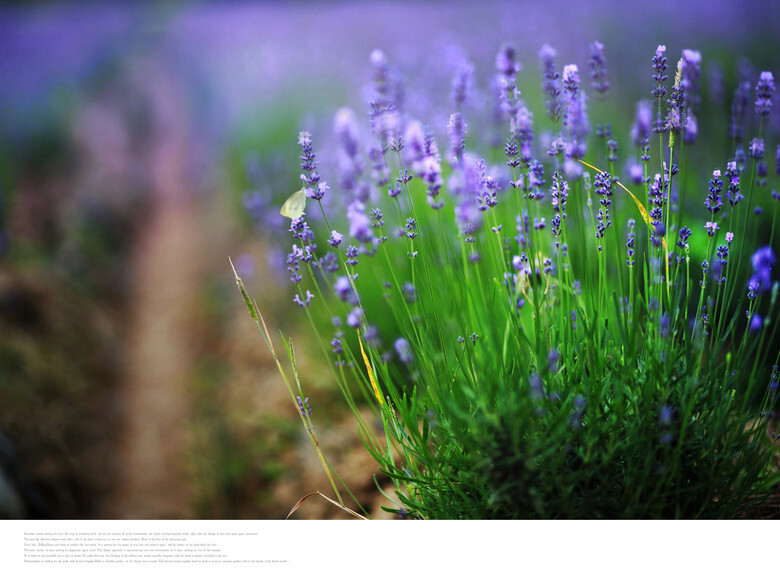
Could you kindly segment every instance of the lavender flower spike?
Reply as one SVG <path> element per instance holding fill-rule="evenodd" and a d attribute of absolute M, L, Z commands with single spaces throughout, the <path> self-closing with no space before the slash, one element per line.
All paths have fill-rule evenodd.
<path fill-rule="evenodd" d="M 309 404 L 309 398 L 307 397 L 303 401 L 300 396 L 296 396 L 297 401 L 300 412 L 302 416 L 311 415 L 312 410 Z"/>
<path fill-rule="evenodd" d="M 591 70 L 592 87 L 597 92 L 603 96 L 608 90 L 611 84 L 606 80 L 606 63 L 603 52 L 604 47 L 602 43 L 595 41 L 589 46 L 590 52 L 589 62 Z"/>
<path fill-rule="evenodd" d="M 766 71 L 762 71 L 756 87 L 756 100 L 755 105 L 757 116 L 766 117 L 770 115 L 773 105 L 772 99 L 775 89 L 774 80 L 772 72 Z"/>
<path fill-rule="evenodd" d="M 547 96 L 547 107 L 548 113 L 553 122 L 557 122 L 560 117 L 562 107 L 562 103 L 560 83 L 560 75 L 557 71 L 555 65 L 554 60 L 556 53 L 555 49 L 545 44 L 539 52 L 544 79 L 543 88 Z"/>
<path fill-rule="evenodd" d="M 397 353 L 401 362 L 406 363 L 410 363 L 412 360 L 412 353 L 409 345 L 406 339 L 400 338 L 395 341 L 394 346 Z"/>
<path fill-rule="evenodd" d="M 765 292 L 770 289 L 771 281 L 771 271 L 775 264 L 775 255 L 770 245 L 760 248 L 752 255 L 751 260 L 754 272 L 748 284 L 756 283 L 756 291 Z"/>

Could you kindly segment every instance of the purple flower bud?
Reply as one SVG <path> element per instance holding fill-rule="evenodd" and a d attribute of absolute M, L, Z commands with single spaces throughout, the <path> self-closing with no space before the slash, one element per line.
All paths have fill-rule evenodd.
<path fill-rule="evenodd" d="M 654 98 L 661 100 L 667 93 L 666 87 L 662 84 L 667 80 L 668 77 L 665 73 L 667 66 L 667 60 L 665 56 L 666 47 L 663 45 L 659 45 L 656 50 L 655 55 L 652 60 L 654 74 L 653 75 L 654 85 L 651 93 Z"/>
<path fill-rule="evenodd" d="M 310 304 L 311 299 L 315 296 L 308 290 L 306 292 L 306 299 L 305 301 L 301 300 L 298 294 L 295 295 L 294 300 L 294 301 L 302 307 L 308 307 Z"/>
<path fill-rule="evenodd" d="M 460 113 L 455 113 L 450 116 L 447 128 L 448 134 L 450 138 L 450 150 L 453 163 L 460 163 L 465 145 L 465 138 L 467 131 L 467 124 Z"/>
<path fill-rule="evenodd" d="M 677 246 L 685 250 L 688 246 L 688 239 L 692 236 L 692 231 L 688 227 L 684 226 L 678 232 L 678 237 Z"/>
<path fill-rule="evenodd" d="M 341 108 L 336 113 L 334 120 L 334 131 L 336 135 L 341 149 L 348 157 L 353 158 L 358 157 L 359 145 L 359 131 L 357 119 L 353 110 L 349 108 Z"/>
<path fill-rule="evenodd" d="M 309 405 L 309 398 L 307 397 L 302 401 L 301 397 L 297 396 L 296 398 L 301 415 L 305 417 L 308 415 L 310 416 L 312 411 Z"/>
<path fill-rule="evenodd" d="M 363 316 L 363 310 L 359 307 L 355 307 L 347 316 L 346 321 L 347 325 L 352 328 L 358 328 L 361 324 Z"/>
<path fill-rule="evenodd" d="M 351 302 L 353 297 L 352 287 L 349 280 L 346 276 L 341 276 L 336 279 L 333 288 L 337 295 L 342 301 L 347 302 Z"/>
<path fill-rule="evenodd" d="M 673 414 L 674 412 L 671 406 L 666 405 L 661 408 L 659 415 L 659 424 L 662 426 L 666 426 L 670 425 L 673 419 Z"/>
<path fill-rule="evenodd" d="M 554 59 L 556 55 L 556 51 L 550 46 L 545 44 L 540 51 L 539 55 L 542 65 L 542 69 L 544 78 L 543 87 L 545 93 L 547 97 L 547 105 L 548 114 L 554 123 L 559 120 L 562 108 L 562 102 L 560 84 L 560 75 L 557 71 L 555 66 Z"/>
<path fill-rule="evenodd" d="M 467 99 L 471 88 L 474 69 L 470 62 L 462 61 L 459 65 L 452 86 L 452 97 L 455 108 L 460 109 Z"/>
<path fill-rule="evenodd" d="M 610 85 L 606 78 L 606 63 L 603 52 L 604 47 L 602 43 L 595 41 L 589 47 L 590 55 L 589 60 L 591 71 L 592 86 L 595 91 L 603 95 L 608 91 Z"/>
<path fill-rule="evenodd" d="M 646 100 L 640 100 L 637 104 L 635 120 L 631 132 L 631 136 L 633 141 L 636 146 L 640 146 L 644 140 L 648 139 L 650 134 L 652 118 L 652 111 L 650 103 Z"/>
<path fill-rule="evenodd" d="M 731 109 L 732 113 L 729 128 L 729 137 L 737 141 L 741 141 L 744 133 L 744 127 L 750 92 L 750 82 L 741 82 L 735 91 Z"/>
<path fill-rule="evenodd" d="M 347 217 L 350 223 L 350 235 L 359 241 L 364 242 L 369 242 L 374 238 L 371 229 L 370 222 L 365 213 L 363 204 L 358 201 L 353 201 L 347 208 Z"/>
<path fill-rule="evenodd" d="M 551 349 L 548 354 L 548 369 L 553 373 L 557 371 L 558 367 L 558 363 L 560 358 L 560 352 L 556 349 Z"/>
<path fill-rule="evenodd" d="M 765 151 L 763 138 L 753 138 L 750 143 L 749 148 L 749 154 L 751 158 L 758 160 L 762 159 Z"/>
<path fill-rule="evenodd" d="M 697 109 L 700 101 L 698 92 L 701 72 L 701 52 L 688 49 L 684 49 L 682 53 L 681 78 L 681 84 L 685 94 L 685 98 L 688 103 L 693 109 Z"/>
<path fill-rule="evenodd" d="M 754 272 L 748 284 L 756 283 L 756 291 L 765 292 L 770 289 L 771 281 L 771 271 L 775 263 L 775 255 L 770 245 L 758 249 L 751 257 L 751 262 Z"/>
<path fill-rule="evenodd" d="M 329 244 L 334 247 L 338 246 L 342 241 L 343 239 L 343 235 L 337 231 L 332 229 L 331 234 L 331 238 L 327 240 Z"/>
<path fill-rule="evenodd" d="M 394 346 L 395 350 L 399 357 L 399 360 L 404 363 L 410 363 L 412 360 L 412 354 L 411 349 L 406 339 L 400 338 L 395 341 Z"/>
<path fill-rule="evenodd" d="M 772 110 L 773 104 L 772 99 L 775 89 L 774 81 L 772 72 L 766 71 L 762 71 L 758 82 L 756 86 L 756 97 L 755 106 L 757 115 L 764 117 L 769 116 Z"/>
<path fill-rule="evenodd" d="M 515 49 L 511 46 L 504 46 L 499 52 L 496 58 L 496 69 L 504 76 L 513 81 L 515 75 L 520 69 L 520 64 L 515 59 Z"/>

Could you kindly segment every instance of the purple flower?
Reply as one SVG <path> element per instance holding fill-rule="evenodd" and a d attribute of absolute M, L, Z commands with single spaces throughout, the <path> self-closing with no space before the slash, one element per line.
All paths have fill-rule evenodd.
<path fill-rule="evenodd" d="M 775 90 L 773 75 L 770 71 L 762 71 L 758 82 L 756 86 L 756 98 L 755 105 L 756 113 L 763 118 L 769 116 L 773 106 L 772 97 Z"/>
<path fill-rule="evenodd" d="M 357 328 L 360 326 L 363 316 L 363 310 L 359 307 L 355 307 L 347 316 L 346 321 L 347 325 L 352 328 Z"/>
<path fill-rule="evenodd" d="M 759 282 L 752 280 L 748 284 L 748 293 L 747 295 L 749 300 L 753 300 L 757 297 L 759 288 Z"/>
<path fill-rule="evenodd" d="M 737 205 L 744 196 L 740 192 L 740 174 L 736 162 L 729 162 L 727 167 L 726 176 L 729 181 L 729 187 L 727 193 L 727 197 L 729 202 L 732 207 Z"/>
<path fill-rule="evenodd" d="M 720 170 L 713 170 L 713 178 L 709 183 L 709 192 L 705 201 L 708 210 L 713 214 L 718 212 L 723 205 L 721 197 L 723 182 L 720 180 L 721 174 Z"/>
<path fill-rule="evenodd" d="M 557 122 L 560 117 L 562 107 L 560 83 L 560 75 L 556 70 L 554 59 L 556 55 L 556 51 L 550 46 L 545 44 L 539 52 L 544 79 L 543 88 L 547 98 L 546 104 L 549 116 L 553 122 Z"/>
<path fill-rule="evenodd" d="M 406 236 L 410 239 L 415 239 L 418 235 L 416 231 L 417 227 L 416 219 L 412 218 L 407 218 L 405 225 L 406 230 Z"/>
<path fill-rule="evenodd" d="M 411 165 L 412 169 L 425 182 L 428 189 L 429 203 L 434 209 L 438 209 L 444 205 L 438 197 L 443 181 L 441 175 L 440 155 L 433 135 L 425 131 L 421 123 L 415 120 L 410 122 L 407 126 L 405 138 L 407 142 L 407 158 Z M 397 181 L 404 183 L 408 182 L 412 177 L 403 177 Z M 390 192 L 391 197 L 395 197 L 400 192 L 400 188 L 397 193 Z"/>
<path fill-rule="evenodd" d="M 670 425 L 673 419 L 673 414 L 674 412 L 671 406 L 666 405 L 661 408 L 659 415 L 659 421 L 658 421 L 661 426 L 666 426 Z"/>
<path fill-rule="evenodd" d="M 775 173 L 776 175 L 780 175 L 780 144 L 777 145 L 776 158 L 776 166 Z"/>
<path fill-rule="evenodd" d="M 749 148 L 749 154 L 751 158 L 758 160 L 763 159 L 765 150 L 763 138 L 753 138 L 750 143 Z"/>
<path fill-rule="evenodd" d="M 339 354 L 343 353 L 343 348 L 341 339 L 337 337 L 334 337 L 334 338 L 331 342 L 332 349 L 335 354 Z"/>
<path fill-rule="evenodd" d="M 407 282 L 402 285 L 402 291 L 405 299 L 407 303 L 414 303 L 416 299 L 416 294 L 415 287 L 413 283 Z"/>
<path fill-rule="evenodd" d="M 516 142 L 511 138 L 506 141 L 505 147 L 505 154 L 508 159 L 506 163 L 510 168 L 516 168 L 520 166 L 522 162 L 518 158 L 518 147 Z"/>
<path fill-rule="evenodd" d="M 358 253 L 358 249 L 355 245 L 351 245 L 347 247 L 345 255 L 346 255 L 346 264 L 351 265 L 349 266 L 354 266 L 358 264 L 358 258 L 357 260 Z"/>
<path fill-rule="evenodd" d="M 398 355 L 401 362 L 406 363 L 410 363 L 412 360 L 412 353 L 409 344 L 405 338 L 400 338 L 395 341 L 394 346 L 395 350 Z"/>
<path fill-rule="evenodd" d="M 741 141 L 744 134 L 744 127 L 751 86 L 749 82 L 741 82 L 735 91 L 731 109 L 732 113 L 729 128 L 729 137 L 737 141 Z"/>
<path fill-rule="evenodd" d="M 355 298 L 353 293 L 351 284 L 349 280 L 346 276 L 339 276 L 333 284 L 333 288 L 339 299 L 345 302 L 353 303 Z"/>
<path fill-rule="evenodd" d="M 668 100 L 669 106 L 666 118 L 666 122 L 664 127 L 674 133 L 679 133 L 686 124 L 687 105 L 685 91 L 681 85 L 676 85 L 672 87 L 671 97 Z"/>
<path fill-rule="evenodd" d="M 696 119 L 693 113 L 689 110 L 686 115 L 683 133 L 683 141 L 686 143 L 695 143 L 698 133 L 698 124 Z"/>
<path fill-rule="evenodd" d="M 606 78 L 606 63 L 603 52 L 604 47 L 602 43 L 595 41 L 589 47 L 589 62 L 591 70 L 592 87 L 597 92 L 603 96 L 608 90 L 610 85 Z"/>
<path fill-rule="evenodd" d="M 570 416 L 569 423 L 572 428 L 577 429 L 582 428 L 582 419 L 584 414 L 586 403 L 585 398 L 581 395 L 576 395 L 573 401 L 573 412 Z"/>
<path fill-rule="evenodd" d="M 650 103 L 646 100 L 641 100 L 637 103 L 635 120 L 631 130 L 631 136 L 633 141 L 636 146 L 640 146 L 644 140 L 649 139 L 650 129 L 651 131 L 652 114 Z"/>
<path fill-rule="evenodd" d="M 342 151 L 350 158 L 357 158 L 359 150 L 359 131 L 357 119 L 354 111 L 349 108 L 341 108 L 336 113 L 334 120 L 334 131 L 336 135 Z"/>
<path fill-rule="evenodd" d="M 331 239 L 328 239 L 328 243 L 333 247 L 337 247 L 341 243 L 343 239 L 343 235 L 335 230 L 331 230 Z"/>
<path fill-rule="evenodd" d="M 467 99 L 471 88 L 474 71 L 472 64 L 466 61 L 461 61 L 458 67 L 452 86 L 452 96 L 454 107 L 459 111 Z"/>
<path fill-rule="evenodd" d="M 613 139 L 609 139 L 607 142 L 607 151 L 608 149 L 607 160 L 610 162 L 616 162 L 618 157 L 617 154 L 618 149 L 618 145 L 617 141 Z"/>
<path fill-rule="evenodd" d="M 544 384 L 542 378 L 537 372 L 533 372 L 530 377 L 530 386 L 531 396 L 533 400 L 538 401 L 544 398 Z M 543 411 L 539 410 L 541 411 L 536 411 L 540 414 L 543 414 Z"/>
<path fill-rule="evenodd" d="M 697 109 L 700 101 L 698 92 L 701 73 L 701 52 L 684 48 L 682 52 L 681 77 L 681 84 L 684 91 L 686 100 L 693 109 Z"/>
<path fill-rule="evenodd" d="M 383 215 L 379 208 L 375 208 L 370 212 L 369 216 L 371 220 L 371 224 L 372 228 L 379 228 L 384 226 Z"/>
<path fill-rule="evenodd" d="M 417 120 L 413 120 L 408 123 L 406 129 L 404 137 L 406 142 L 405 153 L 408 161 L 412 164 L 412 168 L 417 172 L 416 164 L 422 160 L 426 154 L 426 143 L 425 132 L 422 124 Z"/>
<path fill-rule="evenodd" d="M 670 331 L 670 319 L 667 313 L 665 311 L 661 316 L 659 324 L 659 335 L 663 338 L 669 337 Z"/>
<path fill-rule="evenodd" d="M 771 282 L 771 271 L 775 263 L 775 255 L 770 245 L 759 248 L 752 256 L 751 261 L 754 272 L 749 283 L 757 283 L 757 291 L 764 292 L 769 290 Z"/>
<path fill-rule="evenodd" d="M 503 75 L 513 82 L 515 74 L 521 69 L 520 64 L 515 59 L 515 49 L 511 46 L 507 45 L 502 48 L 497 55 L 495 65 L 499 73 Z"/>
<path fill-rule="evenodd" d="M 526 106 L 521 102 L 514 117 L 510 118 L 510 131 L 518 143 L 522 160 L 528 165 L 532 156 L 530 147 L 533 140 L 533 116 Z"/>
<path fill-rule="evenodd" d="M 319 260 L 319 264 L 321 268 L 330 273 L 336 273 L 339 269 L 339 264 L 337 256 L 332 252 L 328 252 Z"/>
<path fill-rule="evenodd" d="M 600 172 L 595 177 L 594 185 L 595 193 L 601 197 L 599 201 L 602 206 L 599 210 L 597 217 L 598 222 L 597 224 L 596 237 L 600 239 L 604 237 L 605 230 L 611 225 L 611 221 L 609 208 L 612 203 L 612 182 L 610 174 L 606 172 Z M 601 244 L 598 249 L 601 250 Z"/>
<path fill-rule="evenodd" d="M 359 155 L 358 123 L 354 112 L 348 108 L 342 108 L 337 111 L 334 121 L 334 130 L 338 143 L 338 161 L 339 183 L 343 191 L 346 201 L 355 200 L 366 201 L 368 197 L 368 186 L 360 182 L 363 171 L 363 163 Z"/>
<path fill-rule="evenodd" d="M 305 301 L 301 300 L 298 294 L 295 295 L 294 300 L 296 303 L 303 307 L 308 307 L 310 304 L 311 299 L 315 296 L 308 290 L 306 292 L 306 299 Z"/>
<path fill-rule="evenodd" d="M 713 237 L 718 229 L 719 228 L 717 223 L 715 222 L 706 222 L 705 225 L 705 229 L 706 229 L 709 236 L 709 237 Z"/>
<path fill-rule="evenodd" d="M 552 206 L 554 211 L 561 214 L 561 217 L 565 219 L 566 215 L 565 211 L 567 202 L 569 186 L 566 180 L 560 171 L 553 172 L 553 181 L 551 189 L 551 196 Z"/>
<path fill-rule="evenodd" d="M 451 114 L 447 127 L 448 134 L 450 138 L 450 150 L 453 163 L 460 163 L 462 159 L 462 154 L 465 147 L 465 138 L 467 131 L 467 124 L 460 113 L 455 113 Z"/>
<path fill-rule="evenodd" d="M 703 260 L 701 264 L 702 272 L 703 276 L 702 279 L 699 284 L 703 287 L 705 286 L 705 282 L 706 276 L 709 270 L 709 264 L 707 260 Z"/>
<path fill-rule="evenodd" d="M 763 321 L 761 316 L 755 313 L 750 320 L 749 327 L 750 331 L 756 331 L 760 330 L 763 325 Z"/>
<path fill-rule="evenodd" d="M 302 130 L 299 134 L 298 143 L 302 148 L 301 163 L 301 168 L 303 172 L 301 179 L 310 186 L 315 186 L 319 180 L 319 176 L 315 170 L 318 164 L 315 158 L 310 133 Z"/>
<path fill-rule="evenodd" d="M 627 223 L 628 228 L 626 245 L 628 258 L 626 262 L 629 267 L 632 267 L 635 263 L 634 259 L 635 251 L 635 241 L 636 237 L 635 230 L 635 219 L 629 219 Z"/>
<path fill-rule="evenodd" d="M 560 356 L 560 352 L 554 348 L 549 351 L 547 359 L 548 361 L 548 367 L 549 371 L 553 372 L 557 372 Z"/>
<path fill-rule="evenodd" d="M 297 401 L 299 410 L 302 416 L 306 417 L 308 415 L 310 416 L 312 411 L 309 405 L 309 398 L 307 397 L 303 401 L 300 396 L 296 396 Z"/>
<path fill-rule="evenodd" d="M 652 60 L 653 74 L 653 79 L 655 83 L 651 92 L 653 97 L 660 101 L 667 94 L 666 87 L 662 84 L 667 80 L 668 76 L 665 73 L 667 69 L 667 59 L 665 56 L 666 47 L 663 45 L 659 45 L 656 50 L 655 55 Z"/>
<path fill-rule="evenodd" d="M 692 236 L 692 231 L 688 227 L 684 226 L 678 232 L 678 237 L 677 246 L 684 250 L 688 248 L 688 239 Z"/>
<path fill-rule="evenodd" d="M 637 164 L 632 164 L 629 168 L 629 178 L 633 184 L 637 185 L 643 183 L 644 179 L 644 171 L 642 166 Z"/>
<path fill-rule="evenodd" d="M 369 242 L 374 238 L 371 229 L 370 222 L 365 213 L 363 203 L 354 200 L 347 208 L 347 217 L 350 223 L 350 236 L 362 242 Z"/>
<path fill-rule="evenodd" d="M 563 82 L 565 97 L 564 125 L 569 128 L 570 139 L 567 143 L 566 154 L 568 159 L 576 159 L 584 157 L 586 150 L 585 139 L 590 129 L 586 113 L 585 96 L 579 88 L 580 80 L 577 65 L 572 64 L 564 66 L 563 77 Z"/>
<path fill-rule="evenodd" d="M 724 269 L 728 262 L 729 249 L 728 245 L 719 245 L 716 250 L 716 258 L 713 259 L 712 266 L 712 273 L 714 281 L 721 284 L 725 283 L 726 279 L 724 273 Z"/>
<path fill-rule="evenodd" d="M 578 72 L 578 66 L 575 64 L 564 65 L 562 82 L 563 80 L 564 89 L 570 94 L 576 94 L 579 90 L 580 80 Z"/>

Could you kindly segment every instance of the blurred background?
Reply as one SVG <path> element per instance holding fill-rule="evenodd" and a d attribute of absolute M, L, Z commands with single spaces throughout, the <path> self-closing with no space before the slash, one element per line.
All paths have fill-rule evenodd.
<path fill-rule="evenodd" d="M 451 111 L 448 96 L 457 62 L 467 58 L 475 67 L 474 102 L 488 101 L 496 51 L 506 42 L 515 45 L 529 98 L 539 98 L 541 77 L 537 52 L 546 42 L 558 51 L 557 64 L 577 63 L 586 82 L 588 45 L 596 39 L 605 44 L 614 127 L 626 144 L 637 100 L 649 97 L 652 54 L 658 44 L 665 44 L 672 69 L 683 47 L 702 51 L 701 143 L 691 151 L 705 177 L 726 164 L 731 100 L 739 80 L 754 83 L 762 69 L 780 78 L 780 1 L 666 0 L 637 4 L 620 0 L 520 2 L 320 2 L 29 2 L 0 3 L 0 514 L 4 518 L 283 518 L 303 495 L 317 489 L 328 491 L 327 481 L 276 370 L 236 290 L 227 257 L 234 259 L 249 291 L 266 312 L 271 332 L 305 333 L 293 306 L 284 261 L 289 242 L 278 207 L 299 185 L 297 134 L 302 128 L 312 132 L 323 175 L 337 189 L 333 158 L 327 154 L 335 111 L 346 104 L 367 119 L 371 50 L 381 48 L 404 78 L 406 110 L 441 134 Z M 363 449 L 353 419 L 334 384 L 325 375 L 307 380 L 320 440 L 336 469 L 371 513 L 386 503 L 374 486 L 375 463 Z M 302 518 L 348 518 L 323 500 L 309 500 L 294 516 Z M 298 337 L 300 370 L 323 374 L 318 352 Z M 778 112 L 766 138 L 777 143 Z"/>

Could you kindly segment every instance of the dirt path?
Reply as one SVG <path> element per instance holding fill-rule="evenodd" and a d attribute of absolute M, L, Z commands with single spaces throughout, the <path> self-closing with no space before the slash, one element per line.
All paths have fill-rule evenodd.
<path fill-rule="evenodd" d="M 147 157 L 152 199 L 149 221 L 141 228 L 131 261 L 132 285 L 126 358 L 126 372 L 122 389 L 123 437 L 120 444 L 118 482 L 112 515 L 124 518 L 192 518 L 192 494 L 184 457 L 187 453 L 188 381 L 192 363 L 191 314 L 195 306 L 193 287 L 200 275 L 198 217 L 186 173 L 188 157 L 188 125 L 181 108 L 177 107 L 176 90 L 163 72 L 152 65 L 149 96 L 154 122 L 148 141 L 153 145 Z"/>

